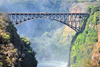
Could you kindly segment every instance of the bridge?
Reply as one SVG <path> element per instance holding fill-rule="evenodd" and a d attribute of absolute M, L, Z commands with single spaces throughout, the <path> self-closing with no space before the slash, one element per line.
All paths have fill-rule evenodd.
<path fill-rule="evenodd" d="M 48 19 L 55 20 L 60 22 L 68 26 L 77 32 L 81 31 L 84 26 L 81 25 L 84 25 L 84 21 L 83 23 L 82 21 L 84 17 L 89 17 L 90 13 L 50 13 L 44 12 L 46 13 L 8 13 L 8 15 L 10 19 L 11 20 L 13 25 L 16 26 L 20 24 L 30 20 L 43 18 Z"/>

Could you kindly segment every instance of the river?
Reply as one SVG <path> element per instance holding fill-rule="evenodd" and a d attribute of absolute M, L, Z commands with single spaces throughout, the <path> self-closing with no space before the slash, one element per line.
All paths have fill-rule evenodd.
<path fill-rule="evenodd" d="M 67 67 L 67 62 L 61 61 L 41 61 L 43 62 L 38 62 L 38 63 L 37 67 Z"/>

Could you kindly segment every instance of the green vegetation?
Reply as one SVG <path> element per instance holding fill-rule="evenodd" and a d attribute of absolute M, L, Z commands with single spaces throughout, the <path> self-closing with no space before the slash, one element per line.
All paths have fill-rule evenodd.
<path fill-rule="evenodd" d="M 16 31 L 17 31 L 15 27 L 11 24 L 9 23 L 11 23 L 8 19 L 8 18 L 9 17 L 3 16 L 7 14 L 2 14 L 0 17 L 0 67 L 12 67 L 13 64 L 15 67 L 35 67 L 37 66 L 37 62 L 35 58 L 35 54 L 37 54 L 31 49 L 30 44 L 30 42 L 28 38 L 24 36 L 23 38 L 20 38 Z"/>
<path fill-rule="evenodd" d="M 68 50 L 70 38 L 70 35 L 67 34 L 71 34 L 72 36 L 76 33 L 71 31 L 70 32 L 65 29 L 60 33 L 58 32 L 60 31 L 54 32 L 53 32 L 55 29 L 60 28 L 59 24 L 54 22 L 50 23 L 46 24 L 48 23 L 41 24 L 42 21 L 38 24 L 35 23 L 38 27 L 40 32 L 38 34 L 38 31 L 35 32 L 36 35 L 41 36 L 38 38 L 34 38 L 33 29 L 30 30 L 33 32 L 28 32 L 24 33 L 27 34 L 32 38 L 32 42 L 33 41 L 36 41 L 36 43 L 34 42 L 33 45 L 34 50 L 35 50 L 40 54 L 39 56 L 40 60 L 42 60 L 44 56 L 47 60 L 52 58 L 48 58 L 50 57 L 55 57 L 60 59 L 61 60 L 65 60 L 65 61 L 67 60 L 62 58 L 66 58 L 68 55 L 64 53 L 68 51 Z M 86 26 L 84 31 L 78 35 L 78 33 L 76 34 L 77 36 L 73 38 L 72 42 L 71 57 L 71 66 L 74 67 L 84 66 L 85 62 L 86 59 L 91 58 L 92 49 L 93 49 L 95 42 L 97 42 L 97 29 L 96 25 L 99 23 L 100 23 L 99 19 L 100 11 L 99 13 L 100 7 L 98 6 L 91 5 L 87 10 L 87 11 L 91 13 L 91 14 L 88 20 L 87 21 Z M 35 56 L 35 53 L 30 46 L 30 42 L 27 37 L 23 36 L 25 37 L 20 38 L 16 31 L 17 31 L 15 27 L 12 25 L 11 24 L 6 27 L 8 28 L 5 29 L 7 23 L 3 20 L 2 19 L 6 19 L 5 17 L 1 19 L 0 19 L 0 47 L 1 45 L 1 44 L 5 44 L 12 43 L 16 48 L 9 50 L 10 51 L 18 54 L 17 59 L 13 57 L 14 58 L 10 58 L 5 56 L 6 59 L 2 59 L 6 61 L 6 63 L 2 62 L 4 61 L 0 62 L 1 67 L 2 66 L 7 64 L 7 61 L 9 65 L 14 59 L 19 60 L 20 60 L 17 65 L 20 67 L 36 67 L 37 63 L 37 62 L 34 56 Z M 98 0 L 64 0 L 64 2 L 61 0 L 56 0 L 56 2 L 53 2 L 53 0 L 43 0 L 44 2 L 44 4 L 41 4 L 41 1 L 37 0 L 31 1 L 33 0 L 9 0 L 8 4 L 11 6 L 7 5 L 6 6 L 11 7 L 12 11 L 13 10 L 12 12 L 23 12 L 23 9 L 26 12 L 36 12 L 40 10 L 44 10 L 44 8 L 40 8 L 45 6 L 46 10 L 50 12 L 57 12 L 59 11 L 68 12 L 68 10 L 67 11 L 65 10 L 68 9 L 69 9 L 70 4 L 69 5 L 69 1 L 71 3 L 76 2 L 76 3 L 81 2 L 91 1 L 90 2 L 96 1 L 100 1 Z M 5 11 L 7 9 L 5 7 L 5 0 L 3 0 L 4 2 L 1 4 L 3 7 Z M 0 54 L 4 53 L 1 51 L 6 51 L 0 49 Z M 34 29 L 34 23 L 29 27 L 32 27 L 32 25 Z M 4 32 L 3 29 L 5 30 L 7 29 L 7 32 Z M 11 23 L 8 20 L 7 19 L 6 21 L 7 22 Z M 53 48 L 49 50 L 50 46 L 51 47 L 53 47 Z M 41 5 L 41 7 L 38 5 L 37 4 L 37 3 Z M 49 51 L 48 53 L 46 52 L 48 49 Z M 42 32 L 41 34 L 41 29 L 43 29 Z M 24 28 L 26 27 L 20 26 Z M 21 55 L 25 55 L 25 57 L 23 56 Z M 52 54 L 53 51 L 54 55 Z M 64 6 L 64 7 L 62 6 L 63 4 Z M 29 35 L 32 34 L 32 36 Z M 47 42 L 44 42 L 45 41 Z M 16 49 L 18 50 L 15 50 Z M 52 49 L 52 52 L 51 51 Z"/>
<path fill-rule="evenodd" d="M 98 34 L 97 30 L 97 26 L 100 22 L 99 18 L 100 14 L 100 5 L 95 5 L 97 6 L 91 5 L 87 8 L 87 11 L 91 13 L 90 16 L 87 21 L 86 24 L 85 30 L 81 33 L 76 33 L 78 34 L 76 38 L 75 35 L 72 41 L 71 56 L 71 67 L 82 67 L 83 66 L 84 67 L 86 63 L 87 58 L 88 59 L 91 59 L 91 54 L 93 50 L 94 46 L 94 44 L 96 44 L 98 40 L 97 34 L 98 36 L 97 32 Z"/>
<path fill-rule="evenodd" d="M 27 67 L 25 66 L 30 67 L 36 67 L 37 66 L 37 62 L 35 58 L 35 54 L 36 54 L 32 49 L 30 46 L 30 42 L 28 38 L 25 36 L 23 38 L 22 36 L 22 41 L 24 45 L 22 46 L 25 46 L 21 48 L 23 49 L 22 52 L 23 50 L 23 55 L 25 55 L 25 57 L 22 56 L 21 66 L 23 67 Z"/>
<path fill-rule="evenodd" d="M 27 43 L 29 46 L 30 42 L 29 40 L 25 35 L 22 39 L 23 43 L 24 41 L 26 45 Z"/>

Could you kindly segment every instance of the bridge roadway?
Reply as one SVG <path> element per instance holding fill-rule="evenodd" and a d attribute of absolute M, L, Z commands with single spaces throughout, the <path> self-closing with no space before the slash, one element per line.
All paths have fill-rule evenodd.
<path fill-rule="evenodd" d="M 11 21 L 12 21 L 12 25 L 13 23 L 15 27 L 16 26 L 22 23 L 30 20 L 44 18 L 58 21 L 68 26 L 77 32 L 81 31 L 84 26 L 84 25 L 85 23 L 81 21 L 83 21 L 83 17 L 89 17 L 90 13 L 49 13 L 45 12 L 43 13 L 6 13 L 8 14 Z M 83 26 L 81 26 L 82 24 Z"/>
<path fill-rule="evenodd" d="M 53 15 L 51 14 L 55 15 L 53 14 L 60 15 L 58 14 L 63 15 L 76 15 L 74 14 L 79 15 L 87 15 L 88 14 L 89 15 L 91 13 L 49 13 L 46 12 L 42 13 L 6 13 L 9 15 L 13 14 L 12 15 L 18 14 L 16 15 L 23 14 L 44 14 Z"/>

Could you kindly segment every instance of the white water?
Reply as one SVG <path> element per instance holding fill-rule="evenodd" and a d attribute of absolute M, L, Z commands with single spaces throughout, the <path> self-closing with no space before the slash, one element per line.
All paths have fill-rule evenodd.
<path fill-rule="evenodd" d="M 39 62 L 37 66 L 38 67 L 67 67 L 67 62 L 61 61 L 41 61 L 43 62 Z"/>

